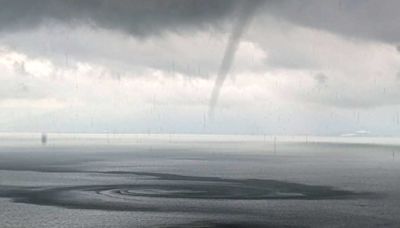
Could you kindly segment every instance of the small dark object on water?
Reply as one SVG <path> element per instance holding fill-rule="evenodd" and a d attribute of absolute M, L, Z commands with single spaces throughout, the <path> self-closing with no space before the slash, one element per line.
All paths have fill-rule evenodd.
<path fill-rule="evenodd" d="M 45 145 L 47 142 L 47 135 L 44 133 L 42 133 L 41 137 L 41 141 L 42 145 Z"/>

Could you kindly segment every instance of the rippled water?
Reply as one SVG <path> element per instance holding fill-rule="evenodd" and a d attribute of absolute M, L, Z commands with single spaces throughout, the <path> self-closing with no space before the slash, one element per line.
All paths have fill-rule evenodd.
<path fill-rule="evenodd" d="M 37 135 L 2 135 L 0 143 L 0 227 L 216 227 L 397 227 L 400 221 L 397 215 L 400 211 L 400 181 L 399 177 L 400 163 L 400 149 L 397 139 L 371 139 L 280 137 L 275 144 L 272 137 L 228 136 L 180 136 L 162 135 L 154 136 L 134 135 L 112 136 L 93 136 L 49 135 L 48 145 L 41 145 Z"/>

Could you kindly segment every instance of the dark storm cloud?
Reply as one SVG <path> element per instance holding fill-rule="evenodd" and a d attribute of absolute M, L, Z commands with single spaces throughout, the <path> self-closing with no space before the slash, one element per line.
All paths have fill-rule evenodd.
<path fill-rule="evenodd" d="M 219 21 L 223 19 L 234 11 L 237 4 L 237 0 L 125 0 L 37 0 L 33 1 L 19 0 L 0 0 L 0 32 L 9 29 L 26 29 L 33 28 L 41 24 L 54 21 L 73 25 L 78 24 L 89 24 L 105 28 L 121 30 L 139 37 L 158 34 L 168 30 L 177 32 L 182 29 L 199 28 L 214 25 Z"/>
<path fill-rule="evenodd" d="M 165 31 L 177 31 L 200 28 L 217 25 L 220 20 L 233 19 L 238 16 L 234 14 L 238 2 L 245 2 L 237 0 L 37 0 L 33 1 L 19 0 L 0 0 L 0 31 L 7 29 L 20 29 L 33 28 L 47 21 L 55 21 L 72 24 L 87 23 L 105 28 L 118 29 L 139 36 L 156 35 Z M 396 0 L 377 1 L 373 0 L 357 0 L 353 1 L 339 0 L 331 0 L 327 1 L 311 0 L 302 1 L 290 0 L 275 1 L 265 1 L 264 8 L 260 10 L 261 14 L 266 14 L 292 22 L 292 23 L 342 34 L 347 36 L 379 40 L 387 42 L 396 43 L 400 41 L 400 16 L 398 12 L 400 2 Z M 258 2 L 250 0 L 246 3 Z"/>

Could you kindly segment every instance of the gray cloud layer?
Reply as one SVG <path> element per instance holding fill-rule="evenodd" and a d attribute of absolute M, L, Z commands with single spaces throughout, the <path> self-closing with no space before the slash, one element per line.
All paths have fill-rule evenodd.
<path fill-rule="evenodd" d="M 314 0 L 301 1 L 291 0 L 285 0 L 283 1 L 276 1 L 268 5 L 266 9 L 269 13 L 275 16 L 292 22 L 298 24 L 309 27 L 326 30 L 352 37 L 371 39 L 387 42 L 395 43 L 400 41 L 400 13 L 399 15 L 400 2 L 396 0 L 387 0 L 383 1 L 369 0 L 330 0 L 326 1 Z"/>
<path fill-rule="evenodd" d="M 52 20 L 60 22 L 73 24 L 82 23 L 89 23 L 104 28 L 122 30 L 138 37 L 143 37 L 151 35 L 157 35 L 166 31 L 173 31 L 194 30 L 216 25 L 225 19 L 231 19 L 238 16 L 233 13 L 240 1 L 236 0 L 109 0 L 37 0 L 33 1 L 19 0 L 0 0 L 0 31 L 7 29 L 24 29 L 33 27 Z M 266 1 L 265 9 L 258 11 L 262 14 L 267 14 L 302 25 L 330 31 L 348 36 L 379 40 L 394 43 L 400 41 L 400 33 L 399 24 L 400 16 L 398 12 L 400 2 L 395 0 L 378 1 L 372 0 L 357 0 L 353 1 L 339 0 L 320 1 L 316 0 L 299 1 L 293 0 L 283 0 L 281 1 Z M 257 1 L 248 0 L 248 3 Z"/>
<path fill-rule="evenodd" d="M 31 28 L 50 21 L 66 23 L 73 25 L 82 23 L 86 23 L 105 28 L 115 29 L 124 31 L 139 37 L 143 37 L 151 35 L 157 35 L 165 31 L 179 31 L 183 29 L 202 28 L 207 26 L 214 25 L 226 16 L 234 11 L 237 1 L 233 0 L 134 0 L 54 0 L 37 0 L 33 1 L 17 0 L 0 0 L 0 30 L 11 29 L 24 29 Z"/>

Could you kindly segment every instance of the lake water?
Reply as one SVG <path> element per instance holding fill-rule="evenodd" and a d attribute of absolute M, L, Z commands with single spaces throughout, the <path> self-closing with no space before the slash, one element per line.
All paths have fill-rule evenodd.
<path fill-rule="evenodd" d="M 41 134 L 0 134 L 0 219 L 1 227 L 213 227 L 400 227 L 400 139 L 389 138 L 304 137 L 180 135 L 81 135 L 49 134 L 45 145 L 41 144 Z"/>

